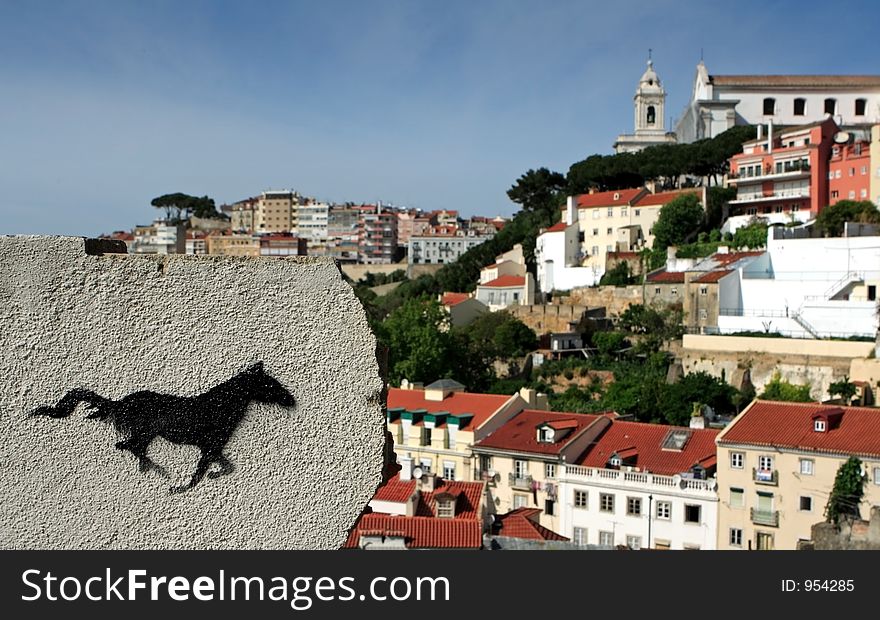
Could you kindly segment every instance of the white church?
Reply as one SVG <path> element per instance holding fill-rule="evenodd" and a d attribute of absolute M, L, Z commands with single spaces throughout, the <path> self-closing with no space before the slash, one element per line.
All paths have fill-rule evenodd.
<path fill-rule="evenodd" d="M 650 146 L 676 143 L 675 133 L 667 132 L 665 128 L 665 109 L 666 93 L 649 57 L 646 70 L 641 77 L 634 98 L 634 124 L 635 130 L 633 134 L 620 134 L 613 146 L 615 153 L 636 152 Z"/>

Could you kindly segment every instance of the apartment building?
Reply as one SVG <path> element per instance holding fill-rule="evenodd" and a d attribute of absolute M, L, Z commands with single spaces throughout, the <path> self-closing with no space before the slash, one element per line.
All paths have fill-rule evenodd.
<path fill-rule="evenodd" d="M 455 261 L 465 252 L 489 239 L 495 235 L 487 236 L 471 234 L 453 225 L 438 225 L 426 230 L 419 234 L 413 234 L 410 238 L 410 244 L 408 259 L 408 264 L 447 264 Z"/>
<path fill-rule="evenodd" d="M 133 239 L 129 246 L 129 252 L 136 254 L 186 254 L 186 230 L 184 224 L 167 222 L 163 220 L 157 220 L 148 226 L 136 226 L 133 231 Z"/>
<path fill-rule="evenodd" d="M 871 200 L 870 190 L 871 186 L 871 169 L 870 144 L 868 140 L 858 138 L 850 132 L 842 132 L 836 136 L 835 142 L 832 146 L 828 166 L 828 174 L 829 194 L 828 205 L 832 205 L 841 200 L 847 200 L 860 201 Z"/>
<path fill-rule="evenodd" d="M 365 264 L 390 264 L 396 262 L 398 245 L 398 221 L 397 214 L 393 211 L 383 208 L 381 204 L 374 207 L 370 206 L 361 210 L 359 224 L 359 262 Z"/>
<path fill-rule="evenodd" d="M 214 255 L 235 256 L 260 256 L 260 239 L 257 235 L 235 233 L 227 234 L 218 233 L 216 234 L 210 234 L 207 239 L 207 248 L 208 254 Z"/>
<path fill-rule="evenodd" d="M 718 549 L 794 550 L 799 542 L 811 539 L 811 525 L 824 520 L 824 512 L 838 468 L 852 456 L 861 458 L 868 479 L 860 509 L 864 517 L 873 505 L 880 504 L 880 415 L 877 409 L 809 403 L 758 401 L 749 405 L 716 439 L 717 447 L 719 496 Z"/>
<path fill-rule="evenodd" d="M 300 200 L 299 194 L 292 190 L 268 190 L 261 193 L 254 206 L 253 213 L 253 223 L 252 230 L 259 233 L 298 232 L 298 211 Z"/>
<path fill-rule="evenodd" d="M 389 388 L 387 399 L 387 427 L 393 437 L 398 461 L 403 457 L 409 458 L 425 473 L 436 473 L 446 480 L 481 480 L 473 458 L 471 448 L 474 443 L 485 437 L 517 413 L 528 407 L 547 407 L 546 396 L 539 397 L 534 391 L 525 390 L 511 396 L 502 395 L 466 393 L 463 385 L 445 378 L 423 388 L 406 383 L 403 388 Z"/>
<path fill-rule="evenodd" d="M 360 210 L 350 205 L 332 205 L 328 211 L 328 224 L 327 255 L 332 257 L 342 262 L 357 262 L 360 233 Z"/>
<path fill-rule="evenodd" d="M 308 245 L 306 239 L 301 238 L 289 233 L 259 235 L 259 256 L 281 257 L 294 256 L 306 256 L 308 253 Z"/>
<path fill-rule="evenodd" d="M 304 199 L 297 207 L 297 235 L 306 241 L 309 255 L 324 255 L 327 251 L 329 227 L 329 214 L 330 208 L 328 204 L 311 199 Z"/>
<path fill-rule="evenodd" d="M 566 463 L 573 462 L 596 440 L 611 422 L 610 416 L 564 413 L 526 409 L 512 417 L 487 436 L 476 441 L 472 447 L 481 477 L 485 478 L 494 497 L 497 511 L 502 513 L 521 508 L 537 508 L 543 510 L 538 520 L 542 526 L 567 535 L 562 529 L 560 503 L 564 500 L 559 491 L 559 474 Z"/>
<path fill-rule="evenodd" d="M 560 532 L 579 545 L 625 546 L 631 549 L 716 549 L 718 500 L 716 479 L 716 430 L 703 428 L 703 418 L 695 418 L 692 429 L 609 419 L 600 435 L 580 456 L 558 468 Z"/>
<path fill-rule="evenodd" d="M 232 231 L 243 232 L 252 232 L 254 229 L 254 215 L 260 198 L 249 198 L 244 200 L 233 203 L 228 209 Z"/>
<path fill-rule="evenodd" d="M 869 172 L 870 180 L 869 195 L 874 204 L 880 207 L 880 124 L 876 124 L 871 128 L 870 157 Z"/>

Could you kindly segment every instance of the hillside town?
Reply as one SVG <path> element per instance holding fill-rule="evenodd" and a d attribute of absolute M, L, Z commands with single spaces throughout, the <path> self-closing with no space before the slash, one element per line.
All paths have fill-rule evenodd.
<path fill-rule="evenodd" d="M 462 215 L 459 209 L 424 211 L 379 202 L 334 204 L 287 189 L 271 189 L 220 207 L 208 198 L 168 193 L 152 201 L 165 217 L 106 237 L 124 241 L 130 253 L 271 257 L 322 256 L 337 260 L 362 303 L 387 359 L 387 432 L 393 449 L 386 480 L 349 534 L 346 548 L 389 549 L 766 550 L 880 548 L 880 339 L 877 290 L 880 274 L 880 76 L 814 75 L 714 75 L 701 60 L 695 71 L 692 99 L 676 123 L 667 126 L 666 91 L 651 58 L 635 88 L 633 132 L 620 134 L 609 153 L 574 163 L 566 175 L 543 169 L 527 171 L 507 192 L 520 209 L 513 217 Z"/>

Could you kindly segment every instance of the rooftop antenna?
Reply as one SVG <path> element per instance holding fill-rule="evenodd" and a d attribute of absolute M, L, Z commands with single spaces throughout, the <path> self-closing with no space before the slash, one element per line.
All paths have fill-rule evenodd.
<path fill-rule="evenodd" d="M 701 63 L 704 59 L 704 50 L 701 46 L 700 55 L 700 57 Z"/>
<path fill-rule="evenodd" d="M 652 48 L 649 48 L 648 51 L 648 60 L 651 61 L 652 59 Z"/>

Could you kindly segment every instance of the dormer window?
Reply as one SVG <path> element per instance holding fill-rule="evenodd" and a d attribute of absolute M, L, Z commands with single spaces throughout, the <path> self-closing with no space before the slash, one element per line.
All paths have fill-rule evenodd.
<path fill-rule="evenodd" d="M 543 426 L 538 428 L 538 435 L 537 439 L 539 443 L 554 443 L 554 430 L 548 426 Z"/>
<path fill-rule="evenodd" d="M 814 432 L 826 432 L 826 424 L 825 420 L 821 419 L 815 419 L 814 422 Z"/>
<path fill-rule="evenodd" d="M 445 498 L 441 500 L 437 500 L 436 504 L 437 508 L 437 518 L 454 518 L 455 514 L 455 503 L 453 499 L 447 499 Z"/>
<path fill-rule="evenodd" d="M 622 459 L 617 455 L 613 455 L 609 460 L 609 465 L 613 467 L 620 467 L 622 464 Z"/>

